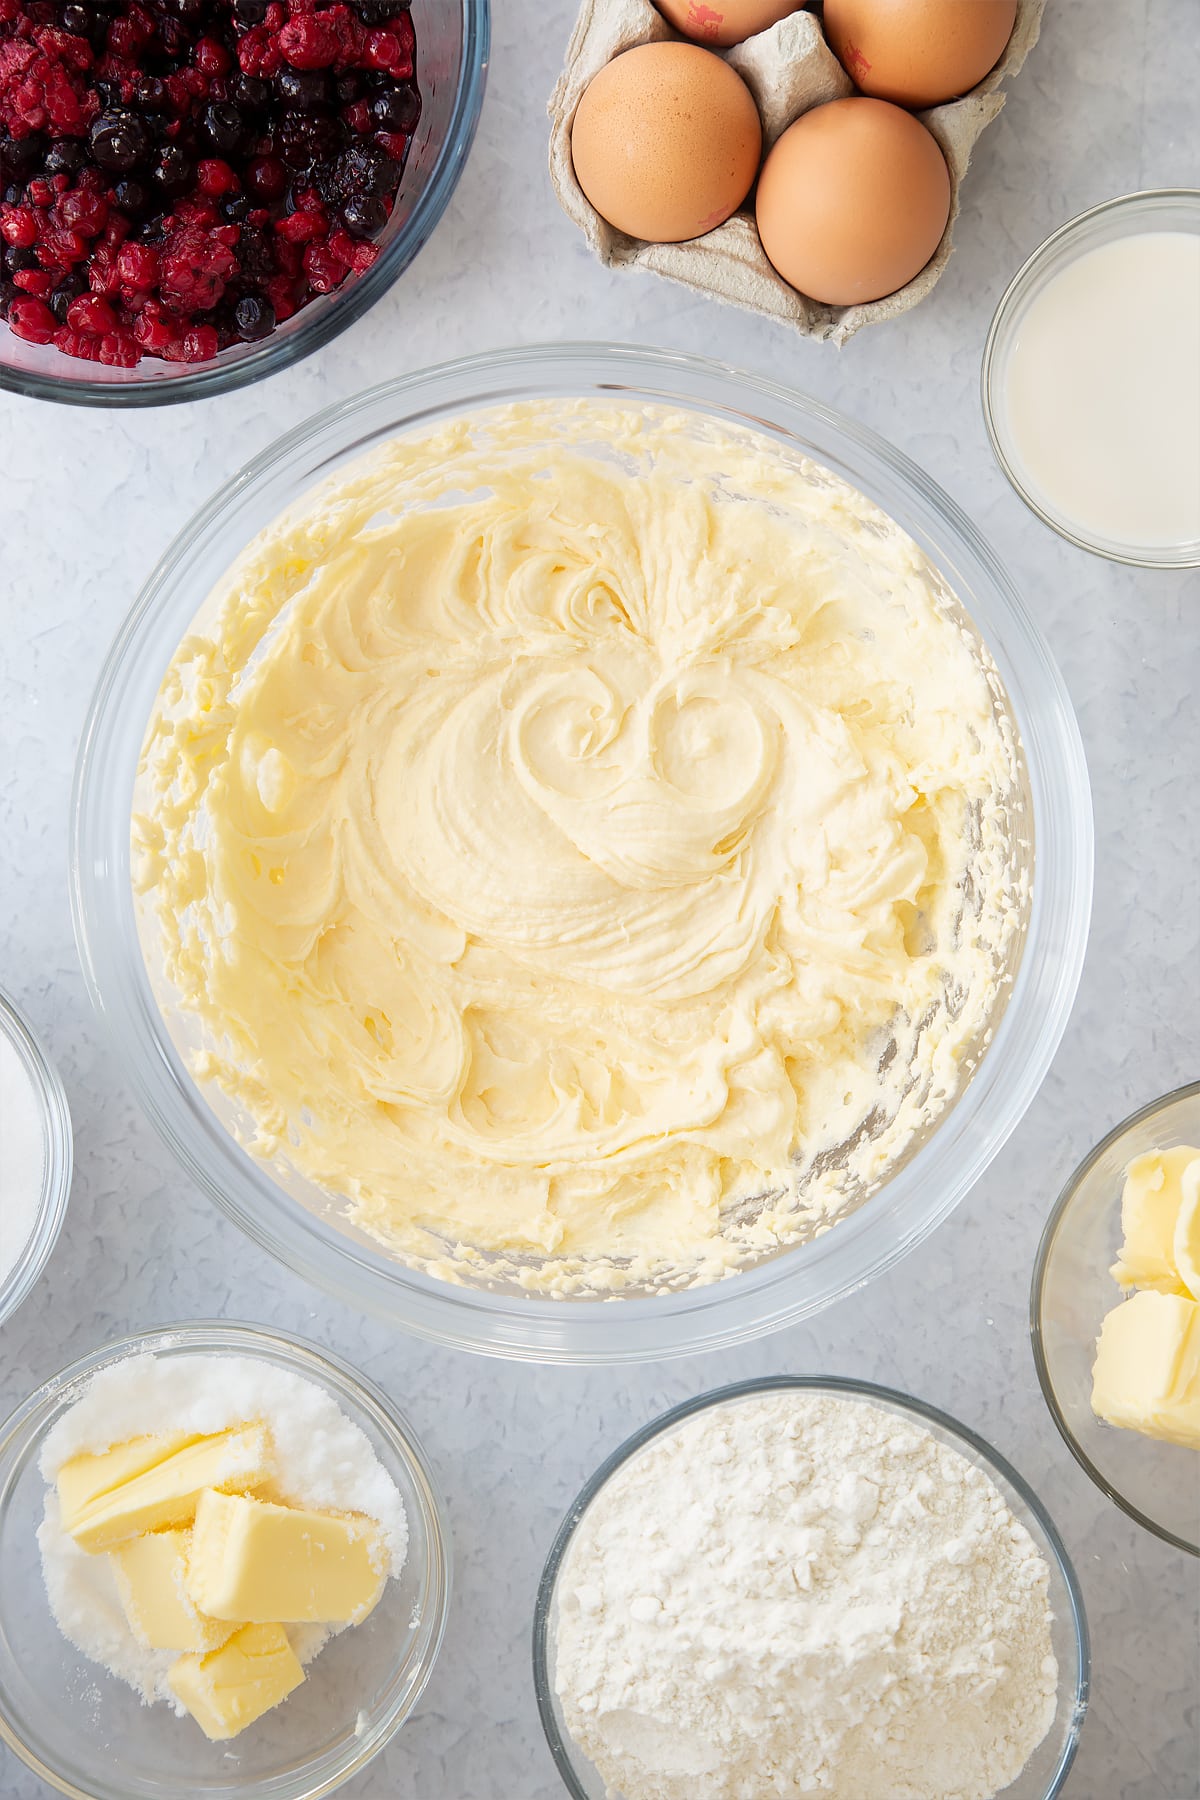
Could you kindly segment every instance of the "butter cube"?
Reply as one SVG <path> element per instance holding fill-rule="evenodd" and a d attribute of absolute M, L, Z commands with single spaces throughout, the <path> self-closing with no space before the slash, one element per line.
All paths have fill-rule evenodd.
<path fill-rule="evenodd" d="M 196 1610 L 185 1591 L 187 1561 L 192 1533 L 186 1528 L 148 1534 L 131 1540 L 108 1553 L 121 1602 L 131 1628 L 140 1643 L 152 1649 L 203 1652 L 213 1650 L 226 1641 L 236 1627 L 231 1622 L 210 1620 Z"/>
<path fill-rule="evenodd" d="M 188 1595 L 197 1609 L 214 1618 L 259 1621 L 357 1623 L 368 1614 L 379 1598 L 387 1574 L 379 1530 L 373 1521 L 282 1506 L 251 1498 L 208 1492 L 199 1498 L 188 1568 Z"/>
<path fill-rule="evenodd" d="M 102 1495 L 142 1474 L 186 1446 L 199 1440 L 200 1433 L 174 1433 L 137 1437 L 100 1453 L 81 1453 L 64 1464 L 57 1473 L 56 1481 L 63 1527 L 69 1531 L 84 1509 Z"/>
<path fill-rule="evenodd" d="M 200 1494 L 208 1489 L 247 1490 L 270 1476 L 272 1463 L 270 1436 L 264 1426 L 256 1424 L 195 1439 L 88 1501 L 76 1512 L 68 1529 L 77 1543 L 87 1552 L 96 1552 L 149 1532 L 191 1524 Z"/>
<path fill-rule="evenodd" d="M 1128 1167 L 1122 1198 L 1122 1222 L 1124 1241 L 1111 1273 L 1120 1285 L 1177 1294 L 1188 1292 L 1178 1270 L 1174 1248 L 1175 1229 L 1183 1202 L 1182 1178 L 1187 1167 L 1200 1153 L 1195 1147 L 1180 1146 L 1135 1157 Z"/>
<path fill-rule="evenodd" d="M 1093 1371 L 1092 1409 L 1109 1423 L 1200 1450 L 1200 1301 L 1145 1289 L 1115 1308 L 1103 1321 Z"/>
<path fill-rule="evenodd" d="M 306 1677 L 281 1625 L 272 1623 L 242 1625 L 221 1647 L 203 1655 L 192 1654 L 181 1657 L 170 1668 L 167 1678 L 169 1687 L 211 1741 L 231 1739 L 289 1695 Z"/>

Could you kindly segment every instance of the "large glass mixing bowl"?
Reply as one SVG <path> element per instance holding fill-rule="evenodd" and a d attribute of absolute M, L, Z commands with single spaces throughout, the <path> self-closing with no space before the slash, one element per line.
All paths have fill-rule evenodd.
<path fill-rule="evenodd" d="M 770 381 L 752 378 L 699 358 L 613 346 L 527 347 L 460 361 L 386 384 L 317 415 L 246 467 L 212 499 L 164 556 L 120 632 L 105 666 L 84 733 L 74 795 L 72 898 L 78 944 L 92 997 L 144 1107 L 178 1158 L 213 1199 L 260 1244 L 312 1281 L 419 1334 L 461 1347 L 519 1358 L 587 1362 L 661 1357 L 732 1344 L 805 1317 L 869 1280 L 924 1238 L 962 1198 L 1013 1130 L 1038 1089 L 1066 1024 L 1081 969 L 1091 907 L 1092 829 L 1087 769 L 1071 707 L 1049 651 L 998 562 L 966 518 L 921 470 L 869 431 Z M 241 1148 L 228 1104 L 194 1084 L 185 1059 L 196 1041 L 146 967 L 131 884 L 130 815 L 140 748 L 164 671 L 219 578 L 256 532 L 334 469 L 408 427 L 544 395 L 663 404 L 768 435 L 788 453 L 807 455 L 874 500 L 916 540 L 992 655 L 1021 744 L 1027 790 L 1021 836 L 1033 887 L 1010 990 L 988 1046 L 955 1100 L 878 1190 L 823 1234 L 708 1286 L 603 1299 L 534 1294 L 510 1280 L 453 1284 L 408 1266 L 348 1220 L 344 1204 L 293 1173 L 266 1167 Z"/>

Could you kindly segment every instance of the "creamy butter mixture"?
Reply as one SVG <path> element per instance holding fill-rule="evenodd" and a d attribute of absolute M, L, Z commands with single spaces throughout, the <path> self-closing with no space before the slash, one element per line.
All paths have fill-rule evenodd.
<path fill-rule="evenodd" d="M 853 490 L 762 438 L 652 408 L 551 401 L 523 403 L 395 440 L 303 500 L 250 544 L 171 663 L 145 744 L 134 833 L 139 886 L 157 917 L 171 1004 L 197 1017 L 207 1046 L 197 1065 L 254 1124 L 254 1146 L 348 1200 L 354 1221 L 448 1278 L 497 1272 L 548 1290 L 705 1280 L 817 1229 L 872 1187 L 947 1103 L 988 1036 L 1020 926 L 1018 759 L 995 671 L 910 538 Z"/>

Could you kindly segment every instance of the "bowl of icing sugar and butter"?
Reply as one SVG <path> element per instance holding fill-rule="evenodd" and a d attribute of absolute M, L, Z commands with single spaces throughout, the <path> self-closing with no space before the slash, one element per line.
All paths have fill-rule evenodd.
<path fill-rule="evenodd" d="M 299 1339 L 259 1327 L 207 1321 L 145 1332 L 106 1345 L 46 1382 L 0 1428 L 0 1552 L 7 1574 L 0 1597 L 0 1739 L 44 1780 L 74 1800 L 196 1800 L 252 1794 L 260 1800 L 319 1800 L 364 1767 L 398 1731 L 423 1692 L 441 1645 L 449 1603 L 450 1547 L 443 1503 L 412 1428 L 381 1392 L 339 1360 Z"/>
<path fill-rule="evenodd" d="M 429 1337 L 502 1355 L 567 1360 L 638 1359 L 734 1342 L 809 1313 L 886 1266 L 948 1213 L 1018 1122 L 1058 1044 L 1078 979 L 1090 909 L 1091 823 L 1086 772 L 1071 707 L 1044 644 L 994 557 L 944 493 L 875 436 L 781 387 L 693 358 L 600 345 L 497 352 L 402 379 L 333 408 L 282 440 L 213 499 L 156 570 L 111 653 L 84 737 L 75 800 L 74 912 L 87 980 L 150 1116 L 200 1183 L 256 1239 L 312 1279 Z"/>
<path fill-rule="evenodd" d="M 1071 543 L 1117 562 L 1163 568 L 1200 565 L 1200 188 L 1138 192 L 1103 203 L 1069 221 L 1036 249 L 1011 282 L 994 314 L 984 353 L 982 383 L 985 420 L 996 458 L 1018 495 L 1048 524 Z"/>

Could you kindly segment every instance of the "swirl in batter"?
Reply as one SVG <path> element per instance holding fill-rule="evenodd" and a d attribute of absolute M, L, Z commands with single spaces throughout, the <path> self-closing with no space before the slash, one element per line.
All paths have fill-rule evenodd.
<path fill-rule="evenodd" d="M 145 744 L 135 825 L 139 885 L 158 915 L 171 1003 L 197 1016 L 207 1045 L 197 1072 L 220 1083 L 255 1126 L 255 1145 L 348 1201 L 354 1221 L 449 1278 L 489 1269 L 547 1289 L 702 1281 L 813 1231 L 874 1186 L 952 1097 L 987 1037 L 1018 933 L 1023 897 L 1012 854 L 1019 763 L 994 670 L 910 539 L 858 494 L 764 439 L 659 410 L 584 402 L 529 402 L 395 440 L 292 509 L 248 547 L 171 663 Z"/>

